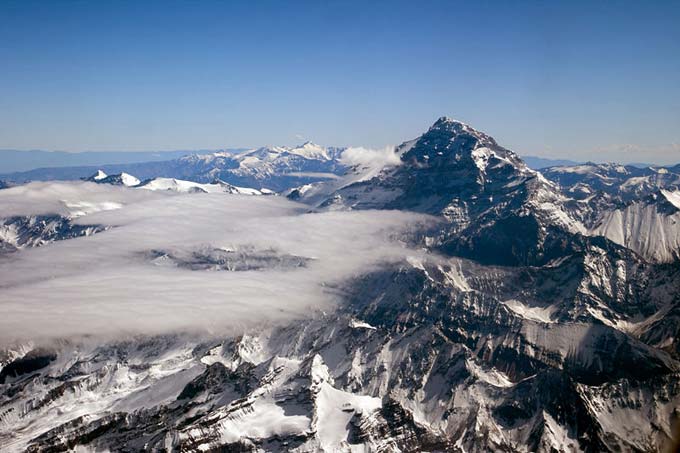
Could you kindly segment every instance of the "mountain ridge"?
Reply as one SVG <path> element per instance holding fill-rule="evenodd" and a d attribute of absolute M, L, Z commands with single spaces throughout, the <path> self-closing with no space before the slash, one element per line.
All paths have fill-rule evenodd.
<path fill-rule="evenodd" d="M 0 387 L 0 440 L 13 451 L 83 448 L 115 450 L 354 451 L 401 453 L 413 451 L 657 451 L 673 439 L 680 401 L 680 275 L 676 242 L 650 240 L 680 231 L 680 222 L 673 223 L 680 204 L 674 173 L 589 165 L 543 173 L 530 169 L 517 154 L 498 145 L 493 138 L 453 119 L 440 118 L 422 135 L 395 148 L 397 159 L 378 170 L 358 164 L 329 180 L 311 182 L 282 192 L 307 206 L 304 216 L 328 216 L 332 210 L 413 210 L 436 218 L 394 238 L 419 252 L 383 263 L 340 282 L 322 282 L 322 288 L 338 298 L 338 306 L 280 326 L 263 326 L 232 335 L 217 332 L 205 338 L 187 333 L 105 341 L 63 342 L 46 352 L 29 344 L 8 346 L 0 355 L 3 377 Z M 236 251 L 208 245 L 207 249 L 174 252 L 155 249 L 143 258 L 187 272 L 257 272 L 269 265 L 290 273 L 314 260 L 267 251 Z M 218 155 L 186 158 L 207 176 L 213 169 L 242 171 L 256 179 L 295 167 L 297 160 L 320 155 L 311 145 L 304 157 L 284 149 L 259 148 L 232 159 Z M 86 213 L 77 230 L 27 229 L 21 247 L 48 246 L 51 240 L 76 240 L 87 220 Z M 190 190 L 203 184 L 156 177 L 143 184 Z M 616 235 L 634 226 L 651 241 L 638 245 Z M 596 231 L 606 215 L 625 217 L 629 223 L 607 222 L 609 231 Z M 668 255 L 654 257 L 656 249 Z"/>

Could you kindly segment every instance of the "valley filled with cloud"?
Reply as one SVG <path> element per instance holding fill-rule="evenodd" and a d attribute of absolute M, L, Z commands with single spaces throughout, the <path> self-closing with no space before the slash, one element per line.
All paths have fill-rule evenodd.
<path fill-rule="evenodd" d="M 0 210 L 7 216 L 29 216 L 55 214 L 74 217 L 75 224 L 103 226 L 104 230 L 92 235 L 51 243 L 0 258 L 1 341 L 92 335 L 148 334 L 176 331 L 231 332 L 261 323 L 283 323 L 310 311 L 333 309 L 335 295 L 326 287 L 360 274 L 378 263 L 420 253 L 393 239 L 416 224 L 430 221 L 425 216 L 403 212 L 380 211 L 311 213 L 307 207 L 276 196 L 164 193 L 82 182 L 64 183 L 36 183 L 0 191 Z M 294 265 L 280 265 L 292 261 Z"/>

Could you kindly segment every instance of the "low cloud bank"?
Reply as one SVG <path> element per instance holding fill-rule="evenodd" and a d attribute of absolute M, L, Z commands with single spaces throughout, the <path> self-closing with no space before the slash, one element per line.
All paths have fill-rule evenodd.
<path fill-rule="evenodd" d="M 87 335 L 155 334 L 177 331 L 193 331 L 223 334 L 265 323 L 285 322 L 304 316 L 314 310 L 331 310 L 338 301 L 324 285 L 340 282 L 367 271 L 384 261 L 396 260 L 422 253 L 407 248 L 395 238 L 429 219 L 415 214 L 385 211 L 308 213 L 308 207 L 277 197 L 255 197 L 221 194 L 191 194 L 159 193 L 87 183 L 38 183 L 0 191 L 0 216 L 54 213 L 77 216 L 75 223 L 108 225 L 114 227 L 92 236 L 66 240 L 10 254 L 0 260 L 0 343 L 21 340 L 36 340 Z M 210 249 L 275 251 L 283 256 L 305 257 L 304 266 L 263 268 L 236 272 L 210 270 L 210 266 L 196 270 L 158 263 L 148 258 L 150 251 L 161 250 L 179 256 Z"/>

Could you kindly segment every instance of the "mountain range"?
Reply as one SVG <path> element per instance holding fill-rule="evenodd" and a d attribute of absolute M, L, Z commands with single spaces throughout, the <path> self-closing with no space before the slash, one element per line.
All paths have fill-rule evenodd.
<path fill-rule="evenodd" d="M 343 148 L 327 148 L 308 142 L 296 147 L 265 147 L 238 152 L 232 150 L 221 152 L 185 155 L 176 159 L 148 162 L 81 167 L 43 168 L 0 176 L 0 180 L 21 183 L 29 181 L 66 180 L 86 178 L 100 170 L 108 174 L 116 174 L 127 173 L 143 180 L 159 177 L 173 178 L 205 183 L 218 179 L 234 185 L 278 191 L 306 183 L 330 178 L 343 173 L 345 168 L 338 158 Z"/>
<path fill-rule="evenodd" d="M 49 348 L 20 344 L 7 346 L 0 353 L 0 442 L 9 451 L 65 451 L 81 447 L 101 451 L 360 451 L 391 452 L 441 451 L 462 452 L 511 451 L 658 451 L 678 437 L 680 397 L 680 166 L 640 168 L 613 164 L 580 164 L 536 170 L 484 133 L 451 118 L 439 118 L 424 134 L 393 149 L 395 157 L 379 168 L 342 160 L 344 150 L 307 143 L 296 148 L 270 147 L 236 153 L 191 154 L 172 161 L 124 166 L 102 167 L 87 184 L 113 184 L 128 192 L 147 189 L 188 193 L 190 197 L 262 195 L 265 188 L 304 206 L 311 216 L 340 211 L 409 211 L 432 219 L 397 238 L 424 254 L 383 264 L 330 288 L 341 301 L 333 312 L 311 313 L 306 319 L 229 336 L 196 337 L 182 333 L 78 344 L 65 340 Z M 13 216 L 0 220 L 0 253 L 4 260 L 30 249 L 85 236 L 110 234 L 109 227 L 62 214 Z M 270 265 L 291 268 L 307 265 L 305 258 L 254 250 L 213 252 L 197 254 L 154 253 L 149 259 L 200 271 L 253 272 Z"/>
<path fill-rule="evenodd" d="M 226 149 L 219 151 L 209 151 L 205 150 L 193 151 L 129 152 L 88 152 L 74 153 L 59 151 L 52 152 L 37 150 L 28 151 L 8 150 L 0 150 L 0 154 L 3 158 L 0 168 L 0 179 L 20 183 L 29 181 L 68 180 L 84 178 L 101 169 L 109 173 L 119 173 L 124 172 L 137 175 L 145 179 L 159 176 L 181 178 L 201 178 L 200 173 L 192 174 L 188 168 L 187 160 L 196 162 L 201 160 L 201 156 L 209 155 L 227 157 L 254 152 L 258 149 Z M 530 168 L 537 170 L 557 166 L 572 166 L 584 163 L 563 159 L 554 159 L 524 155 L 523 159 Z M 316 160 L 334 160 L 336 168 L 341 168 L 342 164 L 336 161 L 344 148 L 330 148 L 329 155 L 305 156 L 301 157 L 316 157 Z M 323 148 L 308 142 L 296 147 L 262 147 L 259 151 L 268 150 L 279 152 L 285 149 L 302 149 L 306 147 Z M 634 167 L 645 168 L 650 164 L 630 164 Z M 295 186 L 295 180 L 290 180 L 288 185 Z M 181 159 L 188 156 L 194 156 L 187 159 Z M 216 161 L 216 166 L 221 165 Z"/>
<path fill-rule="evenodd" d="M 23 172 L 38 168 L 97 166 L 108 164 L 125 164 L 141 162 L 162 161 L 169 160 L 192 154 L 204 154 L 216 151 L 203 150 L 153 151 L 96 151 L 74 152 L 56 151 L 0 149 L 0 155 L 3 159 L 0 163 L 0 173 L 8 173 Z M 239 152 L 246 150 L 237 148 L 221 150 L 221 152 Z"/>

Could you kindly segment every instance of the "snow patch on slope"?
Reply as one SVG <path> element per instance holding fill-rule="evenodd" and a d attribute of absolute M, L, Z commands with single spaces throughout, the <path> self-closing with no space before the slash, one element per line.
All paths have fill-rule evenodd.
<path fill-rule="evenodd" d="M 680 209 L 680 191 L 670 191 L 662 189 L 660 192 L 666 199 L 667 200 L 677 208 Z"/>
<path fill-rule="evenodd" d="M 622 209 L 605 212 L 602 218 L 596 227 L 592 229 L 591 234 L 604 236 L 617 243 L 633 250 L 649 260 L 657 262 L 671 262 L 680 254 L 680 212 L 670 213 L 660 212 L 658 205 L 655 203 L 635 202 Z M 676 192 L 661 191 L 665 197 L 675 206 L 680 203 L 680 195 Z"/>
<path fill-rule="evenodd" d="M 334 388 L 331 382 L 330 373 L 320 356 L 316 355 L 313 360 L 312 369 L 313 390 L 317 392 L 315 404 L 316 413 L 315 422 L 318 437 L 322 448 L 327 451 L 345 451 L 349 449 L 348 440 L 349 431 L 348 427 L 351 419 L 355 413 L 370 413 L 382 407 L 381 399 L 369 396 L 353 394 Z"/>
<path fill-rule="evenodd" d="M 544 323 L 553 323 L 551 316 L 556 309 L 553 307 L 530 307 L 517 300 L 511 299 L 502 302 L 506 307 L 523 318 L 534 321 Z"/>

